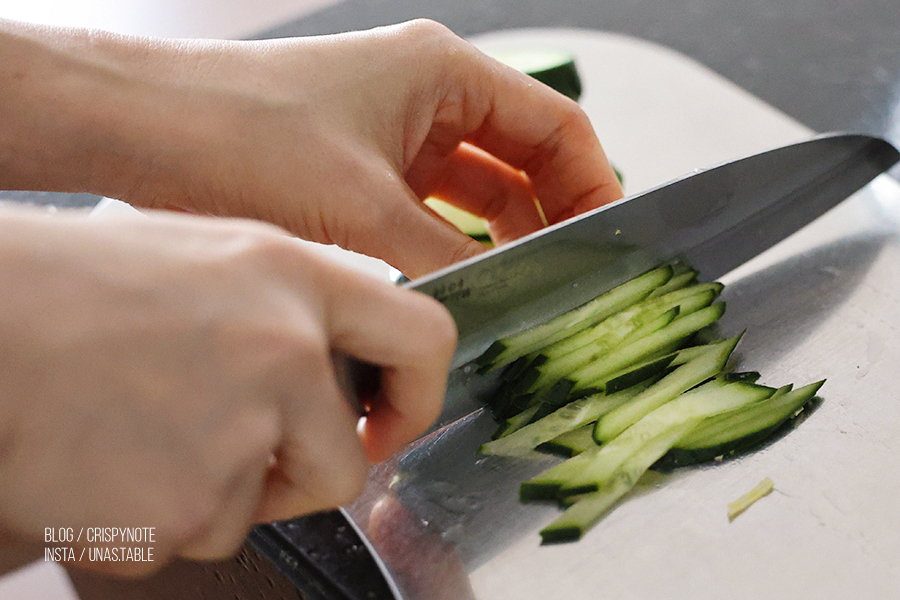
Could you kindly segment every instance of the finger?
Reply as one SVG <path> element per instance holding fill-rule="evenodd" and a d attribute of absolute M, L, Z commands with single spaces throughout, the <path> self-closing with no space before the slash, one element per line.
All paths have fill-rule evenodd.
<path fill-rule="evenodd" d="M 398 269 L 410 278 L 418 277 L 485 252 L 484 246 L 463 233 L 429 209 L 403 180 L 390 174 L 394 170 L 387 167 L 369 180 L 381 182 L 381 188 L 372 188 L 348 190 L 349 194 L 366 194 L 357 205 L 365 207 L 368 212 L 365 217 L 351 216 L 365 225 L 349 229 L 347 237 L 337 241 L 342 247 L 380 258 Z"/>
<path fill-rule="evenodd" d="M 474 103 L 442 123 L 443 131 L 436 131 L 435 136 L 445 145 L 455 135 L 481 148 L 517 169 L 525 171 L 528 175 L 548 221 L 553 223 L 618 199 L 622 196 L 622 189 L 587 116 L 575 102 L 529 77 L 478 53 L 473 58 L 484 75 L 465 102 Z M 472 75 L 463 72 L 461 82 L 471 82 Z M 480 114 L 480 119 L 466 118 L 473 113 Z"/>
<path fill-rule="evenodd" d="M 357 416 L 341 393 L 328 355 L 324 354 L 315 365 L 307 365 L 306 374 L 294 381 L 294 389 L 300 391 L 299 396 L 287 398 L 284 403 L 284 436 L 276 452 L 276 460 L 267 473 L 262 498 L 255 516 L 256 521 L 268 521 L 292 518 L 299 515 L 348 504 L 361 492 L 369 466 L 356 433 Z"/>
<path fill-rule="evenodd" d="M 497 244 L 508 242 L 538 230 L 545 225 L 539 209 L 529 180 L 522 171 L 517 170 L 479 149 L 467 144 L 462 144 L 448 156 L 436 154 L 427 147 L 422 148 L 409 174 L 410 186 L 419 197 L 434 196 L 486 220 L 493 240 Z M 430 174 L 427 180 L 420 174 Z"/>
<path fill-rule="evenodd" d="M 210 521 L 208 526 L 197 533 L 176 551 L 179 557 L 191 560 L 210 560 L 228 557 L 235 553 L 245 539 L 254 521 L 254 517 L 262 495 L 264 478 L 267 468 L 267 461 L 249 466 L 240 469 L 224 492 L 222 502 Z"/>
<path fill-rule="evenodd" d="M 373 462 L 378 462 L 421 433 L 436 419 L 442 407 L 448 372 L 456 341 L 455 324 L 446 309 L 435 300 L 422 294 L 359 277 L 345 281 L 340 303 L 333 304 L 334 310 L 329 316 L 329 329 L 333 348 L 345 354 L 379 366 L 382 370 L 381 387 L 361 427 L 360 435 L 368 457 Z"/>

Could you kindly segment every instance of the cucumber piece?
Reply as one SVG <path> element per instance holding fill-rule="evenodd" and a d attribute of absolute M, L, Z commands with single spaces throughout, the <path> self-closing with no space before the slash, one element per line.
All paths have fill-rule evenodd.
<path fill-rule="evenodd" d="M 679 467 L 705 463 L 720 457 L 740 452 L 759 445 L 770 439 L 800 414 L 809 401 L 813 399 L 824 381 L 820 381 L 794 390 L 787 386 L 780 388 L 771 398 L 741 410 L 706 419 L 693 431 L 668 452 L 653 468 L 663 472 Z"/>
<path fill-rule="evenodd" d="M 593 422 L 564 433 L 552 439 L 537 446 L 535 450 L 568 458 L 572 457 L 597 446 L 593 439 Z"/>
<path fill-rule="evenodd" d="M 595 524 L 600 520 L 619 499 L 632 489 L 643 474 L 679 439 L 698 423 L 700 419 L 689 419 L 666 428 L 623 462 L 610 477 L 604 487 L 594 492 L 575 497 L 571 506 L 549 525 L 540 531 L 543 544 L 560 543 L 577 541 Z"/>
<path fill-rule="evenodd" d="M 509 364 L 518 358 L 567 337 L 575 334 L 642 300 L 656 288 L 665 283 L 671 278 L 672 268 L 669 264 L 645 273 L 622 284 L 575 309 L 567 312 L 545 323 L 494 342 L 476 362 L 488 370 Z"/>
<path fill-rule="evenodd" d="M 721 372 L 739 340 L 735 338 L 709 346 L 703 354 L 686 363 L 679 366 L 629 403 L 611 411 L 598 420 L 594 432 L 594 439 L 599 443 L 611 440 L 644 416 L 692 388 Z"/>
<path fill-rule="evenodd" d="M 699 274 L 696 270 L 689 268 L 684 272 L 678 273 L 677 271 L 666 285 L 661 286 L 652 292 L 648 298 L 653 299 L 673 291 L 690 286 L 696 285 L 696 281 Z"/>
<path fill-rule="evenodd" d="M 578 101 L 582 93 L 582 83 L 572 54 L 564 51 L 548 49 L 526 49 L 517 51 L 496 53 L 492 57 L 528 75 L 574 100 Z"/>
<path fill-rule="evenodd" d="M 660 358 L 654 358 L 649 359 L 644 362 L 632 367 L 629 371 L 611 378 L 606 383 L 604 387 L 607 394 L 613 394 L 621 390 L 629 388 L 640 382 L 644 382 L 657 377 L 664 375 L 669 368 L 677 354 L 670 353 Z"/>
<path fill-rule="evenodd" d="M 538 369 L 540 373 L 533 385 L 532 389 L 537 390 L 545 388 L 558 380 L 564 378 L 588 364 L 610 353 L 615 352 L 616 346 L 629 343 L 642 338 L 669 324 L 679 316 L 678 308 L 676 307 L 664 312 L 653 314 L 649 311 L 644 315 L 648 318 L 643 324 L 638 320 L 632 320 L 632 323 L 613 328 L 595 342 L 584 346 L 560 358 L 555 359 L 548 357 L 547 362 Z M 612 319 L 607 319 L 603 323 L 608 323 Z"/>
<path fill-rule="evenodd" d="M 716 379 L 684 393 L 646 415 L 620 434 L 599 448 L 599 452 L 589 460 L 585 466 L 560 484 L 558 495 L 562 497 L 595 491 L 602 488 L 623 462 L 664 431 L 671 426 L 694 419 L 700 419 L 727 412 L 762 400 L 772 395 L 775 389 L 745 382 L 727 383 L 720 379 Z M 570 462 L 588 454 L 584 453 L 570 460 Z"/>
<path fill-rule="evenodd" d="M 692 334 L 716 322 L 724 312 L 725 304 L 720 302 L 675 320 L 668 325 L 630 344 L 620 347 L 617 351 L 579 369 L 571 374 L 570 378 L 577 382 L 576 390 L 583 388 L 594 388 L 603 389 L 609 379 L 620 374 L 631 365 L 644 360 L 675 343 L 679 343 Z"/>
<path fill-rule="evenodd" d="M 661 296 L 652 297 L 660 288 L 656 288 L 648 298 L 617 314 L 613 315 L 594 326 L 542 349 L 541 352 L 551 361 L 564 359 L 574 352 L 585 352 L 584 347 L 596 347 L 596 355 L 606 347 L 607 351 L 619 343 L 634 330 L 643 326 L 650 319 L 673 308 L 678 308 L 681 316 L 687 315 L 711 304 L 723 290 L 721 284 L 700 284 L 685 288 L 674 289 Z M 661 287 L 668 287 L 671 281 Z"/>
<path fill-rule="evenodd" d="M 436 198 L 428 197 L 424 202 L 430 209 L 457 228 L 463 233 L 489 247 L 493 245 L 492 241 L 486 220 L 448 203 Z"/>
<path fill-rule="evenodd" d="M 595 395 L 579 399 L 563 406 L 552 413 L 509 434 L 482 445 L 479 449 L 479 453 L 492 455 L 515 456 L 525 454 L 545 442 L 552 440 L 562 434 L 597 420 L 602 415 L 631 400 L 642 391 L 641 386 L 636 386 L 611 395 Z"/>
<path fill-rule="evenodd" d="M 570 480 L 576 477 L 583 470 L 588 467 L 600 451 L 602 447 L 595 444 L 593 448 L 588 449 L 557 465 L 550 468 L 520 484 L 519 491 L 520 501 L 558 501 L 560 489 Z"/>

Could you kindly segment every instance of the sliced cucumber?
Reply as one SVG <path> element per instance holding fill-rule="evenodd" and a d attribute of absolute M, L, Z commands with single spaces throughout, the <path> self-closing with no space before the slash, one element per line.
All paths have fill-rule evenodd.
<path fill-rule="evenodd" d="M 789 385 L 779 389 L 768 399 L 741 410 L 706 419 L 693 431 L 668 452 L 653 468 L 664 471 L 680 467 L 703 463 L 759 445 L 770 439 L 798 414 L 814 397 L 825 381 L 819 381 L 791 391 Z"/>
<path fill-rule="evenodd" d="M 552 523 L 540 531 L 543 544 L 559 543 L 576 541 L 605 515 L 618 500 L 633 488 L 642 475 L 679 439 L 698 423 L 700 419 L 691 419 L 669 426 L 621 463 L 609 478 L 603 488 L 591 493 L 573 497 L 574 502 Z"/>
<path fill-rule="evenodd" d="M 739 340 L 737 336 L 729 340 L 708 346 L 706 352 L 679 366 L 630 402 L 611 411 L 598 420 L 594 432 L 594 439 L 599 443 L 611 440 L 647 414 L 695 386 L 713 377 L 723 369 Z"/>
<path fill-rule="evenodd" d="M 536 450 L 547 453 L 570 458 L 597 446 L 593 439 L 593 422 L 575 429 L 571 430 L 537 446 Z"/>
<path fill-rule="evenodd" d="M 552 413 L 509 434 L 482 445 L 478 451 L 483 454 L 514 456 L 521 455 L 545 442 L 552 440 L 562 434 L 597 420 L 600 416 L 630 401 L 642 391 L 642 386 L 638 385 L 611 395 L 594 395 L 576 400 L 558 409 Z"/>
<path fill-rule="evenodd" d="M 613 439 L 602 446 L 596 456 L 574 476 L 561 483 L 558 493 L 561 497 L 599 490 L 625 460 L 646 444 L 648 440 L 655 438 L 670 426 L 697 418 L 704 418 L 723 413 L 760 401 L 772 395 L 775 390 L 765 386 L 742 382 L 727 383 L 721 380 L 714 380 L 687 392 L 649 413 Z"/>
<path fill-rule="evenodd" d="M 505 338 L 494 343 L 476 362 L 486 370 L 504 366 L 527 354 L 579 332 L 634 304 L 649 295 L 654 289 L 668 281 L 672 274 L 672 266 L 666 265 L 629 280 L 576 309 L 565 313 L 543 324 Z"/>
<path fill-rule="evenodd" d="M 626 346 L 620 347 L 617 351 L 587 365 L 571 374 L 570 378 L 576 382 L 576 390 L 586 388 L 605 389 L 606 382 L 624 369 L 653 355 L 672 344 L 679 343 L 688 336 L 716 322 L 724 314 L 725 304 L 721 302 L 674 320 L 667 326 Z"/>
<path fill-rule="evenodd" d="M 679 316 L 679 309 L 675 307 L 667 311 L 653 314 L 649 311 L 645 312 L 646 321 L 642 322 L 633 318 L 631 323 L 625 324 L 618 323 L 606 335 L 598 336 L 597 340 L 557 359 L 548 356 L 548 360 L 538 369 L 539 375 L 531 389 L 536 390 L 543 389 L 557 381 L 568 376 L 579 369 L 615 351 L 618 345 L 631 343 L 648 335 L 671 323 Z M 607 323 L 611 319 L 607 319 L 602 323 Z"/>

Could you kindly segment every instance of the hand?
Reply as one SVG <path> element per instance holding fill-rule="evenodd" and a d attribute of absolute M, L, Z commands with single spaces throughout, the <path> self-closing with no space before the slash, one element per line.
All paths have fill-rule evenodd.
<path fill-rule="evenodd" d="M 64 96 L 78 106 L 62 114 L 78 114 L 87 124 L 76 142 L 81 156 L 93 156 L 85 189 L 146 206 L 264 219 L 307 239 L 333 244 L 384 259 L 410 276 L 418 276 L 483 251 L 483 247 L 444 222 L 420 201 L 433 194 L 487 219 L 494 241 L 504 243 L 544 226 L 536 201 L 551 224 L 622 197 L 622 191 L 585 114 L 577 104 L 530 78 L 491 59 L 438 24 L 426 20 L 344 35 L 248 42 L 154 40 L 151 52 L 145 40 L 93 35 L 86 42 L 77 32 L 60 48 L 65 55 L 77 57 L 92 82 Z"/>
<path fill-rule="evenodd" d="M 447 310 L 432 299 L 325 262 L 274 227 L 251 222 L 173 215 L 95 221 L 67 215 L 48 218 L 30 213 L 1 213 L 0 263 L 0 346 L 7 349 L 0 369 L 0 529 L 21 540 L 40 540 L 45 527 L 156 527 L 155 562 L 90 564 L 125 573 L 157 568 L 171 557 L 214 558 L 237 549 L 252 523 L 289 517 L 349 502 L 362 490 L 370 461 L 380 460 L 426 428 L 439 412 L 456 335 Z M 338 388 L 331 359 L 333 351 L 375 362 L 383 368 L 382 391 L 357 434 L 357 417 Z"/>

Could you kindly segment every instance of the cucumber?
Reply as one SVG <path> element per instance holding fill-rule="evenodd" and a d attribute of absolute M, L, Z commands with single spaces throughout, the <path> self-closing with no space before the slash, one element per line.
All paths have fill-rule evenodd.
<path fill-rule="evenodd" d="M 770 439 L 800 414 L 803 409 L 815 396 L 823 384 L 824 380 L 792 390 L 790 385 L 780 388 L 769 399 L 742 410 L 706 419 L 688 436 L 678 442 L 653 468 L 662 471 L 667 471 L 675 468 L 709 462 L 719 457 L 737 453 L 759 445 Z"/>
<path fill-rule="evenodd" d="M 568 458 L 575 456 L 587 450 L 597 446 L 593 439 L 593 422 L 564 433 L 552 439 L 537 446 L 535 450 Z"/>
<path fill-rule="evenodd" d="M 626 346 L 620 347 L 617 351 L 587 365 L 572 373 L 570 377 L 576 383 L 575 390 L 586 388 L 604 389 L 606 382 L 614 376 L 620 375 L 622 370 L 657 353 L 662 348 L 667 348 L 670 344 L 679 343 L 688 336 L 716 322 L 724 314 L 725 304 L 721 302 L 674 320 L 667 326 Z"/>
<path fill-rule="evenodd" d="M 618 326 L 608 331 L 608 335 L 599 336 L 597 341 L 584 346 L 559 358 L 555 359 L 545 354 L 547 361 L 538 369 L 539 375 L 532 386 L 531 390 L 540 390 L 567 376 L 581 368 L 615 351 L 617 346 L 633 342 L 646 336 L 669 324 L 679 316 L 679 311 L 676 307 L 664 312 L 652 314 L 648 310 L 645 314 L 646 322 L 642 323 L 638 320 L 634 320 L 630 323 L 626 324 L 617 323 Z M 607 319 L 602 323 L 607 323 L 611 319 Z"/>
<path fill-rule="evenodd" d="M 728 339 L 713 339 L 712 327 L 725 311 L 725 304 L 716 301 L 723 289 L 720 283 L 698 283 L 696 270 L 678 262 L 656 268 L 543 325 L 496 342 L 478 361 L 482 373 L 503 366 L 500 391 L 489 402 L 496 418 L 503 420 L 493 440 L 478 448 L 484 454 L 527 457 L 537 456 L 536 450 L 568 458 L 519 485 L 521 501 L 553 501 L 568 509 L 541 533 L 543 544 L 577 540 L 629 490 L 648 468 L 663 470 L 740 452 L 769 439 L 804 413 L 823 381 L 794 390 L 790 385 L 777 389 L 757 384 L 758 371 L 729 372 L 725 367 L 742 334 Z"/>
<path fill-rule="evenodd" d="M 721 292 L 722 288 L 721 284 L 703 284 L 684 289 L 675 289 L 661 297 L 652 295 L 661 288 L 656 288 L 645 300 L 604 320 L 599 323 L 576 334 L 541 349 L 541 353 L 550 361 L 555 361 L 563 358 L 588 346 L 596 346 L 600 349 L 611 348 L 636 329 L 643 326 L 650 318 L 677 307 L 683 316 L 711 304 Z M 668 283 L 661 287 L 669 287 Z"/>
<path fill-rule="evenodd" d="M 653 463 L 657 461 L 672 445 L 698 423 L 700 419 L 689 419 L 666 428 L 618 466 L 602 489 L 586 494 L 574 497 L 573 502 L 558 518 L 540 531 L 543 544 L 561 543 L 576 541 L 605 515 L 614 504 L 632 488 Z"/>
<path fill-rule="evenodd" d="M 630 402 L 611 411 L 598 420 L 594 430 L 594 439 L 599 443 L 609 441 L 647 414 L 690 389 L 721 372 L 740 339 L 736 337 L 707 347 L 705 352 L 690 361 L 679 366 Z"/>
<path fill-rule="evenodd" d="M 479 449 L 479 453 L 492 455 L 515 456 L 523 454 L 567 432 L 593 422 L 609 411 L 630 401 L 642 391 L 642 386 L 637 385 L 612 395 L 594 395 L 576 400 L 537 420 L 509 434 L 482 445 Z"/>
<path fill-rule="evenodd" d="M 482 367 L 481 372 L 485 372 L 508 364 L 543 347 L 575 334 L 642 300 L 656 288 L 670 280 L 673 271 L 671 265 L 665 265 L 630 280 L 573 310 L 565 313 L 545 323 L 494 342 L 475 363 Z"/>
<path fill-rule="evenodd" d="M 623 462 L 650 440 L 659 435 L 670 426 L 697 418 L 704 418 L 731 411 L 768 398 L 776 391 L 772 388 L 744 382 L 727 383 L 719 378 L 691 390 L 647 414 L 620 434 L 600 447 L 600 451 L 575 475 L 560 483 L 558 495 L 562 497 L 595 491 L 601 488 Z M 586 455 L 583 453 L 571 461 Z"/>

